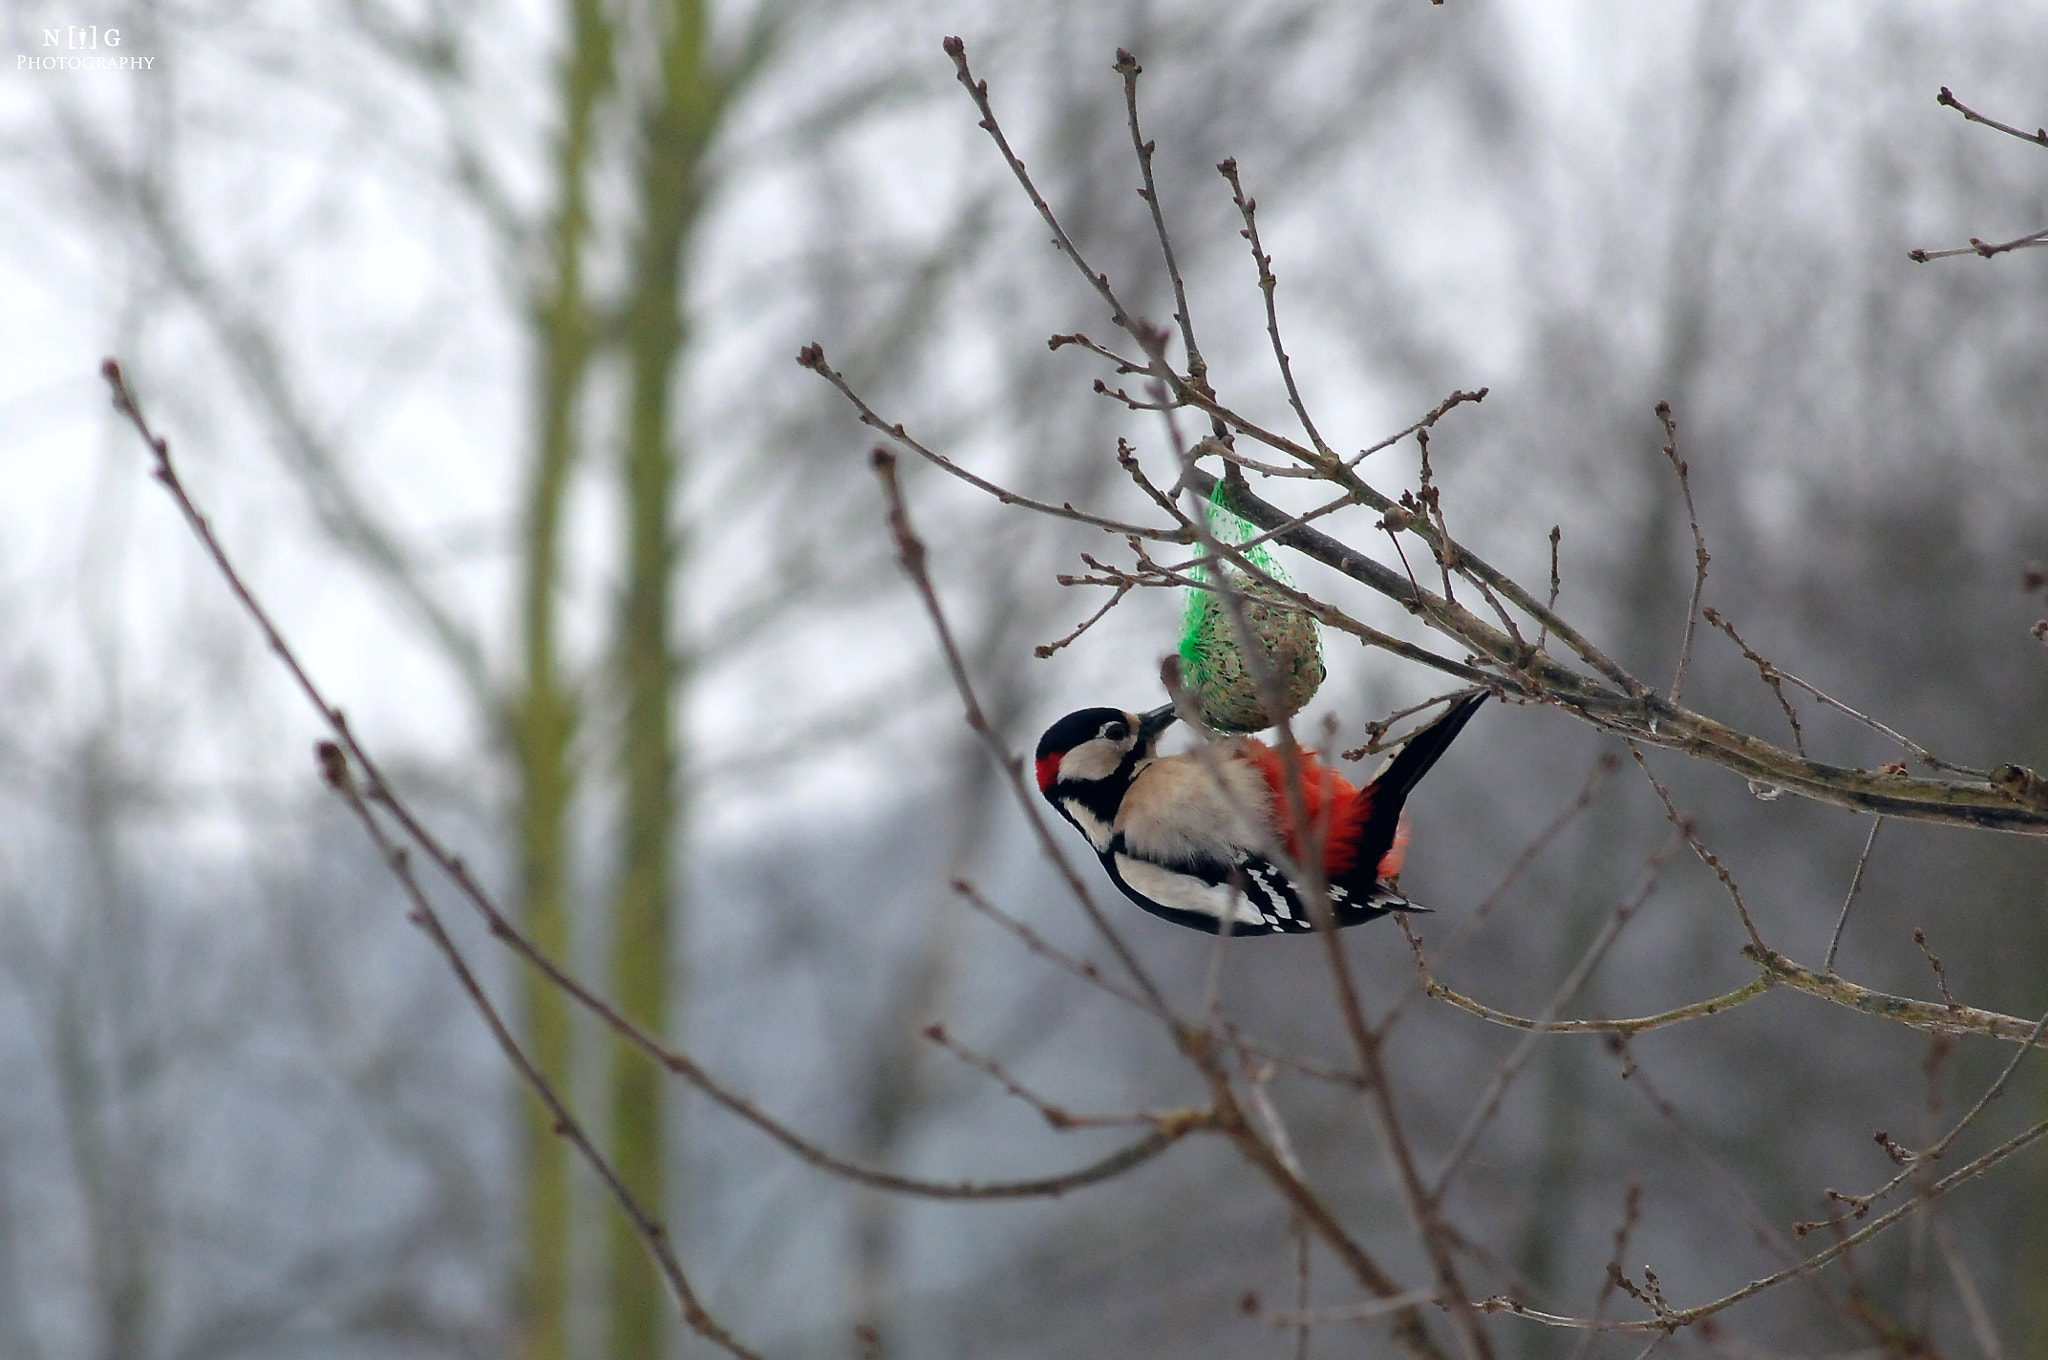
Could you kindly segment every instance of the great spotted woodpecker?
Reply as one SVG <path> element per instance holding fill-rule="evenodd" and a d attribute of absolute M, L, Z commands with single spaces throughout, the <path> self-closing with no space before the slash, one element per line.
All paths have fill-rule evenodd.
<path fill-rule="evenodd" d="M 1258 740 L 1233 737 L 1204 750 L 1161 758 L 1155 746 L 1176 715 L 1171 705 L 1139 715 L 1107 707 L 1079 710 L 1051 725 L 1036 748 L 1036 778 L 1042 793 L 1087 839 L 1117 887 L 1143 908 L 1171 922 L 1214 933 L 1227 918 L 1232 935 L 1308 932 L 1315 927 L 1301 895 L 1265 849 L 1279 845 L 1298 864 L 1305 845 L 1319 842 L 1336 925 L 1351 926 L 1410 906 L 1397 887 L 1409 837 L 1402 812 L 1407 794 L 1440 757 L 1485 699 L 1483 692 L 1463 699 L 1413 737 L 1362 790 L 1304 753 L 1300 757 L 1302 803 L 1310 836 L 1293 826 L 1281 756 Z"/>

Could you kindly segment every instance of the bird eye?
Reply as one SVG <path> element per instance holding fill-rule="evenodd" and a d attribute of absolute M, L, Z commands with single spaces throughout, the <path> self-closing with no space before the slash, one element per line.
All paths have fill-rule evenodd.
<path fill-rule="evenodd" d="M 1100 732 L 1100 737 L 1113 741 L 1121 741 L 1129 735 L 1129 727 L 1121 721 L 1113 721 L 1104 725 Z"/>

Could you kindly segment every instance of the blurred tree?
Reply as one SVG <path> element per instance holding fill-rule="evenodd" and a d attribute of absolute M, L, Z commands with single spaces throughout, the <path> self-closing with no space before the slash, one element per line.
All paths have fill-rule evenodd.
<path fill-rule="evenodd" d="M 523 684 L 508 715 L 518 761 L 518 829 L 525 928 L 552 957 L 571 958 L 569 817 L 575 781 L 571 752 L 581 706 L 564 679 L 556 619 L 565 504 L 579 450 L 578 402 L 588 373 L 596 323 L 586 285 L 590 230 L 588 205 L 598 105 L 613 83 L 611 27 L 598 0 L 578 0 L 568 7 L 567 42 L 559 63 L 561 121 L 554 149 L 550 268 L 528 312 L 537 341 L 535 439 L 527 481 L 521 551 Z M 567 1148 L 554 1132 L 552 1118 L 536 1099 L 524 1095 L 524 1249 L 517 1300 L 522 1352 L 533 1360 L 559 1360 L 568 1354 L 571 1199 Z M 529 980 L 523 989 L 528 1036 L 538 1068 L 567 1088 L 573 1032 L 566 998 Z"/>

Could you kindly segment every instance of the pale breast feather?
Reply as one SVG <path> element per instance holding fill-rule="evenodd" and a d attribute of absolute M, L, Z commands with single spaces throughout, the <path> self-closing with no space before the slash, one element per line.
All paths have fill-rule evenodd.
<path fill-rule="evenodd" d="M 1156 760 L 1143 769 L 1126 793 L 1117 812 L 1116 827 L 1133 856 L 1163 864 L 1211 863 L 1227 867 L 1261 844 L 1271 823 L 1270 791 L 1261 773 L 1233 753 L 1217 752 L 1212 764 L 1198 752 Z"/>

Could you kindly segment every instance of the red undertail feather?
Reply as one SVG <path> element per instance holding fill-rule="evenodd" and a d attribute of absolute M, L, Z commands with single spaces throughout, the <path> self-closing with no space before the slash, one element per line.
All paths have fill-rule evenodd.
<path fill-rule="evenodd" d="M 1320 839 L 1324 849 L 1324 871 L 1329 877 L 1341 876 L 1355 865 L 1361 832 L 1371 816 L 1372 796 L 1370 788 L 1362 791 L 1305 752 L 1300 755 L 1303 810 L 1312 839 Z M 1303 838 L 1289 816 L 1288 782 L 1284 763 L 1279 754 L 1257 740 L 1245 740 L 1242 753 L 1264 776 L 1271 792 L 1276 821 L 1285 829 L 1284 844 L 1290 856 L 1301 859 Z M 1406 847 L 1405 826 L 1381 866 L 1381 878 L 1397 872 Z"/>
<path fill-rule="evenodd" d="M 1391 847 L 1377 866 L 1376 875 L 1377 880 L 1390 882 L 1399 879 L 1411 838 L 1411 829 L 1405 810 L 1397 823 L 1395 836 Z"/>

